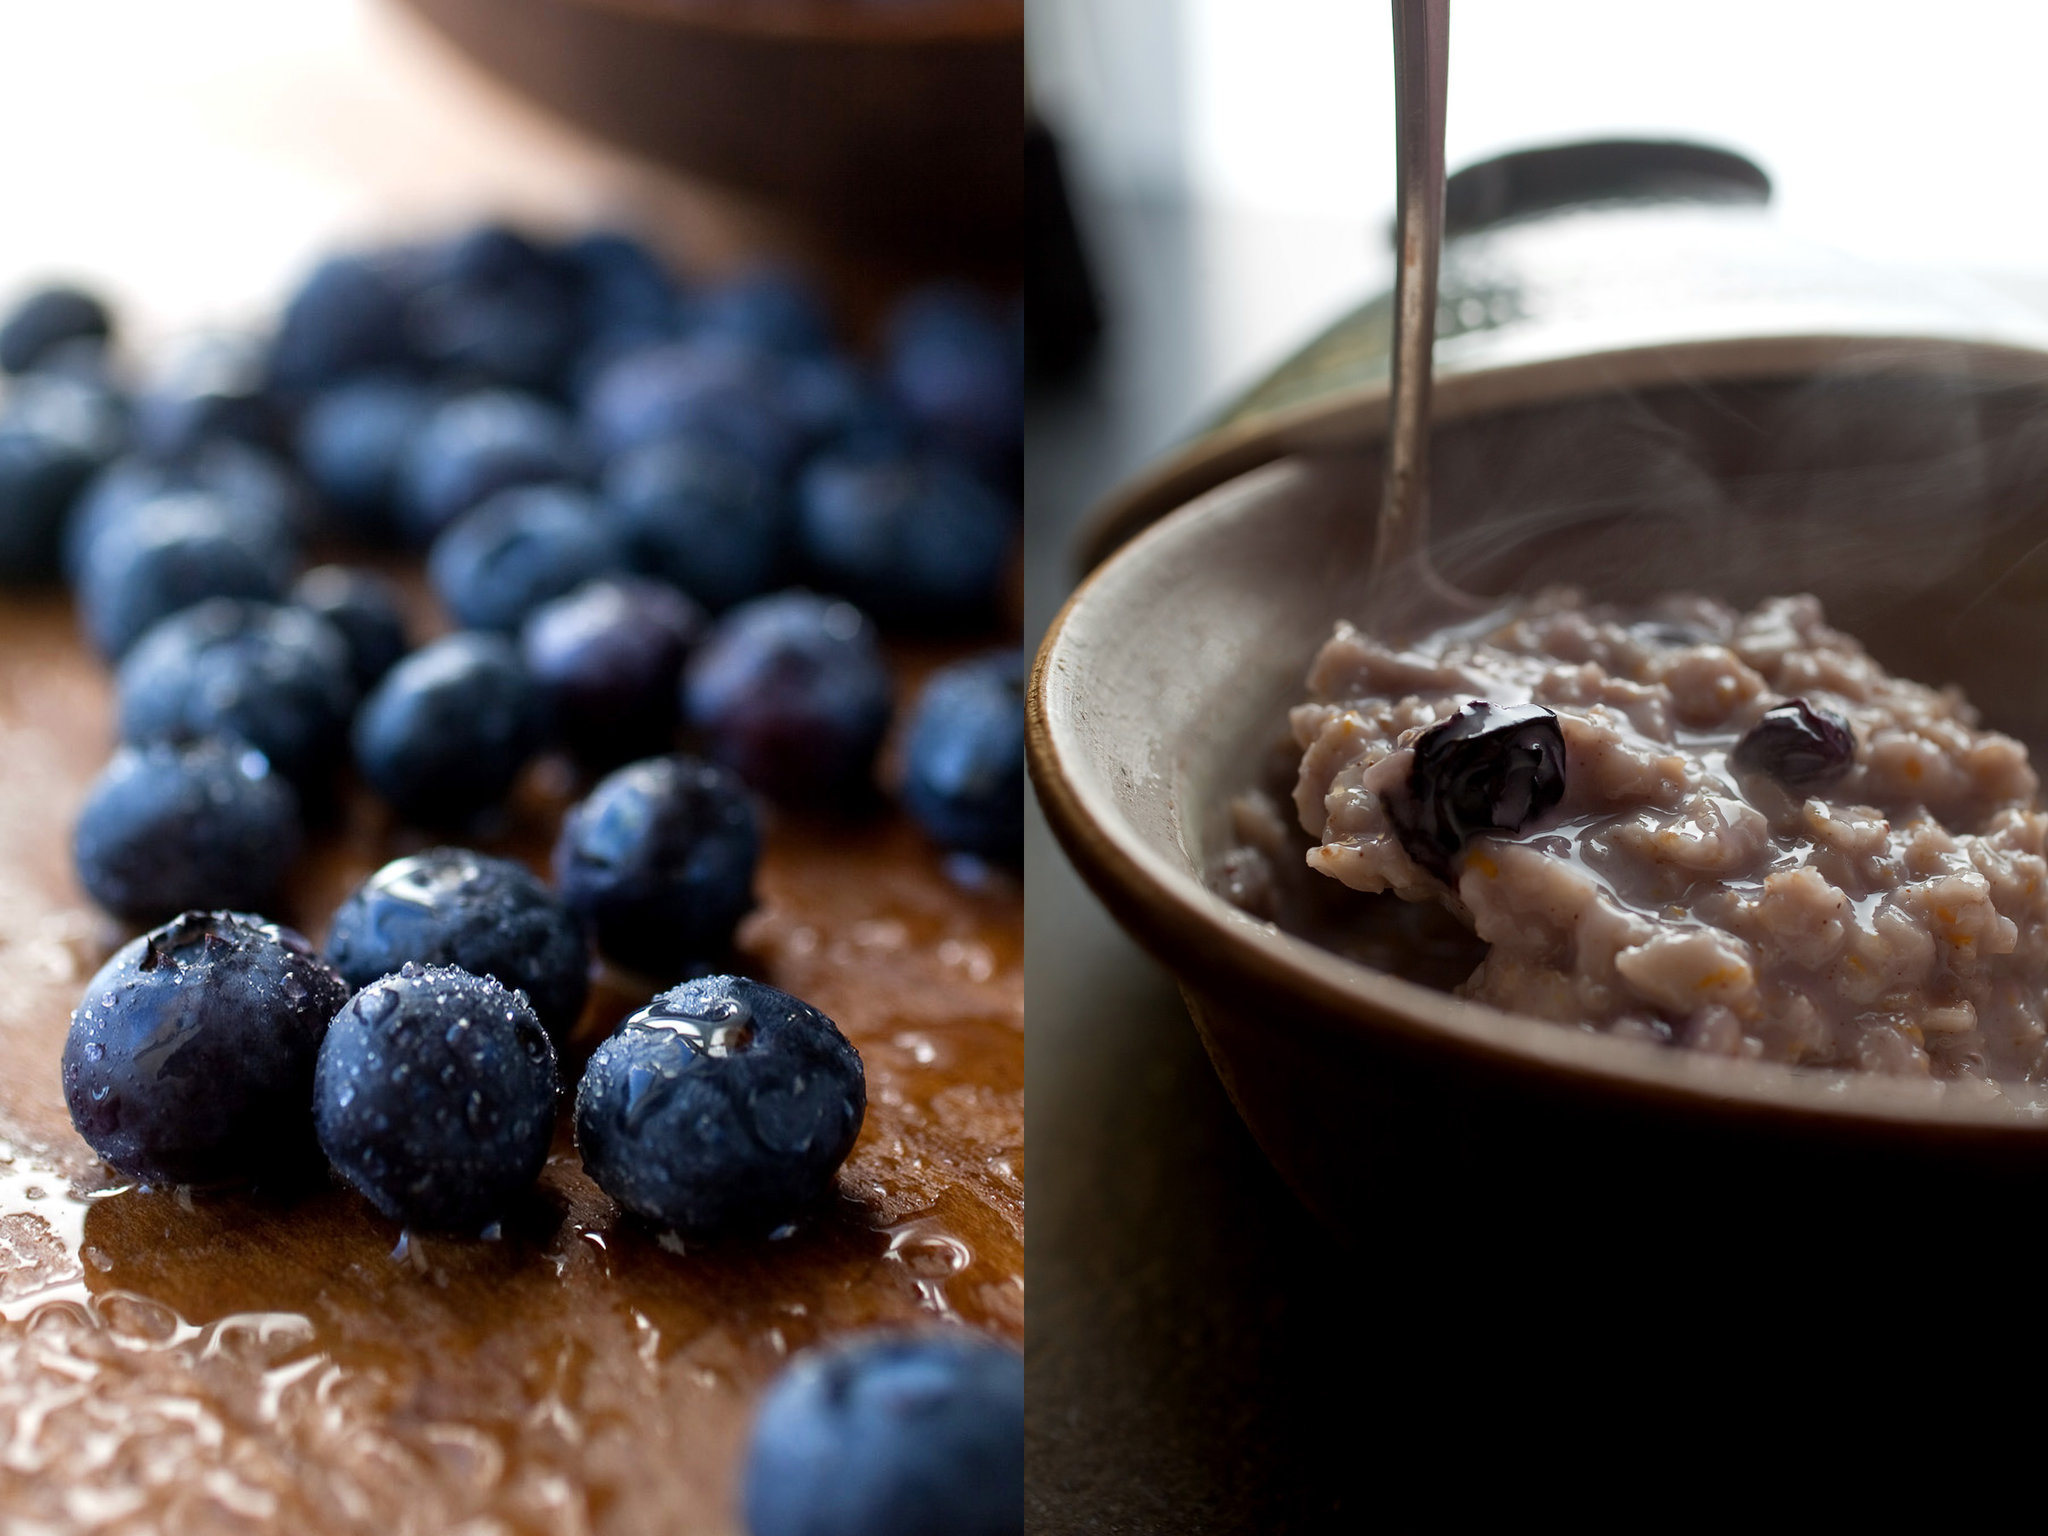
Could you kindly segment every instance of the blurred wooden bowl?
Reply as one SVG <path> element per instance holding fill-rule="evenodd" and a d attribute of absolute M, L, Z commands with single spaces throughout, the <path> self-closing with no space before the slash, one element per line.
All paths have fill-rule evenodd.
<path fill-rule="evenodd" d="M 529 98 L 620 146 L 739 191 L 763 197 L 824 230 L 868 244 L 944 257 L 1015 248 L 1023 211 L 1024 68 L 1022 0 L 402 0 L 481 67 Z"/>

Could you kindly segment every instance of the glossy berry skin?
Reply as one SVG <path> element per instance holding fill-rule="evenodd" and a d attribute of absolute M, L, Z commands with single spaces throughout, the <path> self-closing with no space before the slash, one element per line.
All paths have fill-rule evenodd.
<path fill-rule="evenodd" d="M 428 573 L 436 594 L 458 623 L 467 628 L 515 632 L 533 610 L 592 579 L 623 570 L 623 555 L 596 499 L 570 485 L 535 485 L 503 490 L 460 516 L 438 537 L 429 556 Z"/>
<path fill-rule="evenodd" d="M 751 460 L 764 473 L 775 478 L 786 472 L 801 446 L 801 434 L 784 401 L 782 362 L 752 347 L 709 338 L 647 348 L 626 354 L 604 368 L 592 382 L 584 402 L 582 423 L 585 439 L 601 462 L 641 445 L 681 436 L 708 436 Z"/>
<path fill-rule="evenodd" d="M 1414 758 L 1405 799 L 1391 806 L 1396 831 L 1411 859 L 1448 881 L 1452 862 L 1474 836 L 1517 833 L 1558 804 L 1565 792 L 1566 755 L 1561 728 L 1554 712 L 1537 705 L 1500 706 L 1477 700 L 1424 731 L 1413 744 Z"/>
<path fill-rule="evenodd" d="M 985 655 L 938 671 L 924 686 L 912 715 L 904 749 L 904 777 L 900 793 L 904 806 L 935 841 L 948 848 L 1014 864 L 1021 859 L 1024 775 L 1024 661 L 1021 651 Z"/>
<path fill-rule="evenodd" d="M 1001 311 L 983 295 L 959 284 L 937 284 L 911 292 L 899 303 L 888 321 L 885 348 L 887 375 L 899 399 L 934 441 L 980 464 L 1014 452 L 1022 437 L 1022 368 L 1019 347 Z"/>
<path fill-rule="evenodd" d="M 306 395 L 369 372 L 403 368 L 410 360 L 405 334 L 406 285 L 403 260 L 390 253 L 345 253 L 323 260 L 303 281 L 284 308 L 267 360 L 268 381 L 285 394 Z"/>
<path fill-rule="evenodd" d="M 538 704 L 514 645 L 502 635 L 460 631 L 419 648 L 395 665 L 359 708 L 353 730 L 354 759 L 365 780 L 405 818 L 429 826 L 461 826 L 500 802 L 539 741 Z"/>
<path fill-rule="evenodd" d="M 1000 582 L 1017 532 L 1015 512 L 979 480 L 942 460 L 851 456 L 818 460 L 804 473 L 798 498 L 801 543 L 809 569 L 818 584 L 850 597 L 891 628 L 988 626 L 994 617 Z"/>
<path fill-rule="evenodd" d="M 608 466 L 601 485 L 608 518 L 623 541 L 632 568 L 672 583 L 716 612 L 773 589 L 781 577 L 790 521 L 786 500 L 776 482 L 747 457 L 702 433 L 652 442 L 620 454 Z"/>
<path fill-rule="evenodd" d="M 425 547 L 459 515 L 497 492 L 513 486 L 575 479 L 581 466 L 570 425 L 561 412 L 534 396 L 498 389 L 460 395 L 440 405 L 426 418 L 409 442 L 399 468 L 394 505 L 398 530 L 409 542 Z"/>
<path fill-rule="evenodd" d="M 529 1002 L 494 979 L 457 969 L 409 964 L 359 991 L 335 1015 L 320 1050 L 311 1097 L 319 1144 L 338 1174 L 386 1216 L 409 1226 L 474 1235 L 509 1213 L 542 1172 L 552 1138 L 559 1085 L 554 1047 Z"/>
<path fill-rule="evenodd" d="M 99 905 L 126 922 L 149 925 L 194 908 L 260 909 L 272 903 L 302 843 L 296 795 L 259 752 L 242 742 L 202 739 L 119 746 L 88 792 L 73 831 L 72 851 L 79 882 Z"/>
<path fill-rule="evenodd" d="M 753 906 L 753 882 L 761 844 L 758 826 L 745 786 L 730 771 L 693 759 L 673 755 L 630 764 L 605 777 L 565 818 L 553 854 L 554 881 L 565 902 L 589 924 L 599 951 L 615 962 L 654 977 L 675 977 L 695 962 L 716 960 L 728 952 L 736 923 Z"/>
<path fill-rule="evenodd" d="M 1797 794 L 1812 794 L 1844 778 L 1854 763 L 1855 739 L 1848 721 L 1838 713 L 1796 697 L 1767 711 L 1742 737 L 1730 755 L 1730 764 L 1741 773 L 1763 773 Z"/>
<path fill-rule="evenodd" d="M 775 798 L 806 805 L 857 800 L 869 791 L 875 755 L 888 726 L 892 705 L 890 678 L 871 623 L 849 603 L 792 590 L 741 605 L 723 617 L 686 667 L 683 695 L 686 721 L 704 734 L 708 754 Z"/>
<path fill-rule="evenodd" d="M 317 959 L 301 935 L 258 917 L 225 911 L 191 911 L 126 945 L 95 975 L 73 1017 L 62 1060 L 62 1084 L 74 1125 L 101 1158 L 126 1175 L 155 1184 L 208 1184 L 294 1175 L 318 1162 L 310 1110 L 317 1057 L 330 1020 L 348 997 L 346 985 Z"/>
<path fill-rule="evenodd" d="M 116 660 L 161 620 L 212 597 L 274 602 L 281 599 L 290 576 L 289 556 L 276 546 L 252 540 L 234 513 L 209 496 L 188 494 L 163 497 L 140 506 L 121 523 L 118 537 L 100 537 L 91 544 L 76 592 L 82 621 L 88 637 L 102 656 Z"/>
<path fill-rule="evenodd" d="M 534 610 L 522 627 L 522 656 L 541 699 L 550 737 L 588 766 L 605 767 L 662 752 L 671 746 L 680 718 L 679 681 L 686 656 L 709 625 L 699 605 L 664 582 L 632 577 L 595 580 Z"/>
<path fill-rule="evenodd" d="M 334 525 L 353 539 L 375 545 L 391 542 L 397 535 L 393 503 L 401 467 L 414 437 L 433 410 L 437 398 L 429 388 L 405 379 L 370 377 L 349 382 L 315 396 L 301 416 L 295 441 L 298 460 Z"/>
<path fill-rule="evenodd" d="M 722 975 L 693 980 L 662 994 L 629 1018 L 592 1056 L 576 1093 L 576 1140 L 587 1173 L 626 1211 L 688 1237 L 773 1231 L 827 1194 L 861 1127 L 866 1099 L 861 1059 L 830 1019 L 794 997 L 751 979 Z"/>
<path fill-rule="evenodd" d="M 83 339 L 105 340 L 112 332 L 110 313 L 102 301 L 84 290 L 66 285 L 54 285 L 35 290 L 17 302 L 0 321 L 0 371 L 16 375 L 28 372 L 65 343 Z"/>
<path fill-rule="evenodd" d="M 268 389 L 268 358 L 264 345 L 252 337 L 222 335 L 205 338 L 185 348 L 162 373 L 147 383 L 133 402 L 133 434 L 137 450 L 148 457 L 169 463 L 207 442 L 228 437 L 268 449 L 279 446 L 284 419 L 280 404 Z"/>
<path fill-rule="evenodd" d="M 556 386 L 578 339 L 577 311 L 569 273 L 543 250 L 510 226 L 487 223 L 416 253 L 416 283 L 406 308 L 406 332 L 410 350 L 430 372 L 450 380 L 544 392 Z"/>
<path fill-rule="evenodd" d="M 194 493 L 204 495 L 230 519 L 246 543 L 270 551 L 270 558 L 286 566 L 298 560 L 299 545 L 311 517 L 300 486 L 281 462 L 258 448 L 229 439 L 207 443 L 171 465 L 134 457 L 115 459 L 94 479 L 74 506 L 64 533 L 64 573 L 73 582 L 81 579 L 93 544 L 110 532 L 129 530 L 133 519 L 155 515 L 141 510 L 165 498 Z"/>
<path fill-rule="evenodd" d="M 209 735 L 235 738 L 253 745 L 303 794 L 326 785 L 343 754 L 351 714 L 357 699 L 347 644 L 333 625 L 303 609 L 217 597 L 181 611 L 150 629 L 125 656 L 118 672 L 119 722 L 123 740 L 137 742 Z"/>
<path fill-rule="evenodd" d="M 325 959 L 354 988 L 361 988 L 409 963 L 455 966 L 472 974 L 494 976 L 506 986 L 525 993 L 552 1039 L 566 1040 L 580 1016 L 588 987 L 588 945 L 581 923 L 543 883 L 519 863 L 443 846 L 392 861 L 364 881 L 336 910 L 325 948 Z"/>
<path fill-rule="evenodd" d="M 337 565 L 322 565 L 304 573 L 290 590 L 290 603 L 323 618 L 340 634 L 348 649 L 350 672 L 359 694 L 369 691 L 410 648 L 405 622 L 394 585 L 375 571 Z"/>
<path fill-rule="evenodd" d="M 964 1331 L 919 1333 L 888 1332 L 857 1336 L 801 1354 L 768 1389 L 756 1414 L 744 1475 L 743 1506 L 750 1536 L 1020 1536 L 1024 1528 L 1024 1368 L 1017 1351 Z"/>

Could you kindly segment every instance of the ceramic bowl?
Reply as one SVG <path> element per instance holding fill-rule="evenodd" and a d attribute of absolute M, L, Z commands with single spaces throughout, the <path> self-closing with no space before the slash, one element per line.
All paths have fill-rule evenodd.
<path fill-rule="evenodd" d="M 793 211 L 829 231 L 945 261 L 1013 253 L 1023 209 L 1024 95 L 1022 0 L 626 0 L 405 0 L 479 65 L 526 95 L 614 143 Z"/>
<path fill-rule="evenodd" d="M 1117 918 L 1174 972 L 1221 1077 L 1257 1140 L 1303 1199 L 1336 1230 L 1362 1237 L 1424 1201 L 1438 1218 L 1493 1222 L 1569 1204 L 1602 1220 L 1650 1210 L 1811 1224 L 1815 1184 L 1868 1191 L 1876 1209 L 1927 1183 L 2048 1177 L 2048 1118 L 1928 1084 L 1715 1060 L 1506 1014 L 1344 958 L 1234 910 L 1203 886 L 1203 865 L 1225 845 L 1224 808 L 1281 733 L 1312 656 L 1338 617 L 1363 618 L 1384 411 L 1352 400 L 1310 434 L 1311 443 L 1215 487 L 1130 540 L 1078 589 L 1043 641 L 1029 697 L 1030 767 L 1048 818 L 1071 858 Z M 1968 691 L 1989 723 L 2048 746 L 2048 355 L 2030 348 L 1912 338 L 1677 346 L 1620 389 L 1609 360 L 1570 357 L 1501 374 L 1447 374 L 1437 389 L 1435 553 L 1447 576 L 1475 591 L 1504 593 L 1562 581 L 1617 600 L 1683 587 L 1745 603 L 1774 592 L 1811 590 L 1891 668 Z"/>

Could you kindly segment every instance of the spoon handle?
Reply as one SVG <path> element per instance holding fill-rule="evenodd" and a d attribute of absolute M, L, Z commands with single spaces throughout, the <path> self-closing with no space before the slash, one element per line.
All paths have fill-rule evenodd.
<path fill-rule="evenodd" d="M 1412 607 L 1414 585 L 1442 588 L 1427 560 L 1432 366 L 1444 200 L 1448 22 L 1448 0 L 1392 0 L 1396 89 L 1398 188 L 1397 219 L 1398 258 L 1384 483 L 1373 560 L 1373 585 L 1379 594 L 1393 600 L 1399 587 L 1409 591 L 1397 607 Z"/>

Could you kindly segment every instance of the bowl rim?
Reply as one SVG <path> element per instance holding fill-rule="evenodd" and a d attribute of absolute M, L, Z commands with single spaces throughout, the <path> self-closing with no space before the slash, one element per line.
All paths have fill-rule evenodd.
<path fill-rule="evenodd" d="M 1937 1131 L 1948 1137 L 2048 1137 L 2048 1108 L 2030 1109 L 2000 1098 L 1966 1099 L 1919 1080 L 1710 1057 L 1509 1013 L 1371 969 L 1240 912 L 1146 844 L 1076 766 L 1087 754 L 1069 727 L 1069 702 L 1085 684 L 1076 636 L 1158 552 L 1303 472 L 1301 454 L 1282 449 L 1145 525 L 1083 578 L 1048 627 L 1034 658 L 1026 700 L 1026 757 L 1040 805 L 1068 858 L 1117 919 L 1181 981 L 1299 998 L 1340 1027 L 1471 1060 L 1473 1064 L 1710 1116 L 1882 1131 Z M 1602 394 L 1611 378 L 1580 358 L 1522 367 L 1507 391 L 1478 373 L 1439 380 L 1436 418 L 1450 421 L 1530 402 Z M 1904 338 L 1872 355 L 1869 338 L 1838 339 L 1835 347 L 1808 345 L 1807 356 L 1869 361 L 1947 364 L 1966 356 L 1991 379 L 2008 376 L 2048 380 L 2048 355 L 2009 345 Z M 1367 447 L 1384 431 L 1384 392 L 1377 414 L 1351 396 L 1342 401 L 1345 432 L 1318 431 L 1307 448 Z M 1715 375 L 1715 383 L 1754 377 L 1740 367 Z M 1741 361 L 1742 350 L 1722 349 L 1720 362 Z"/>

